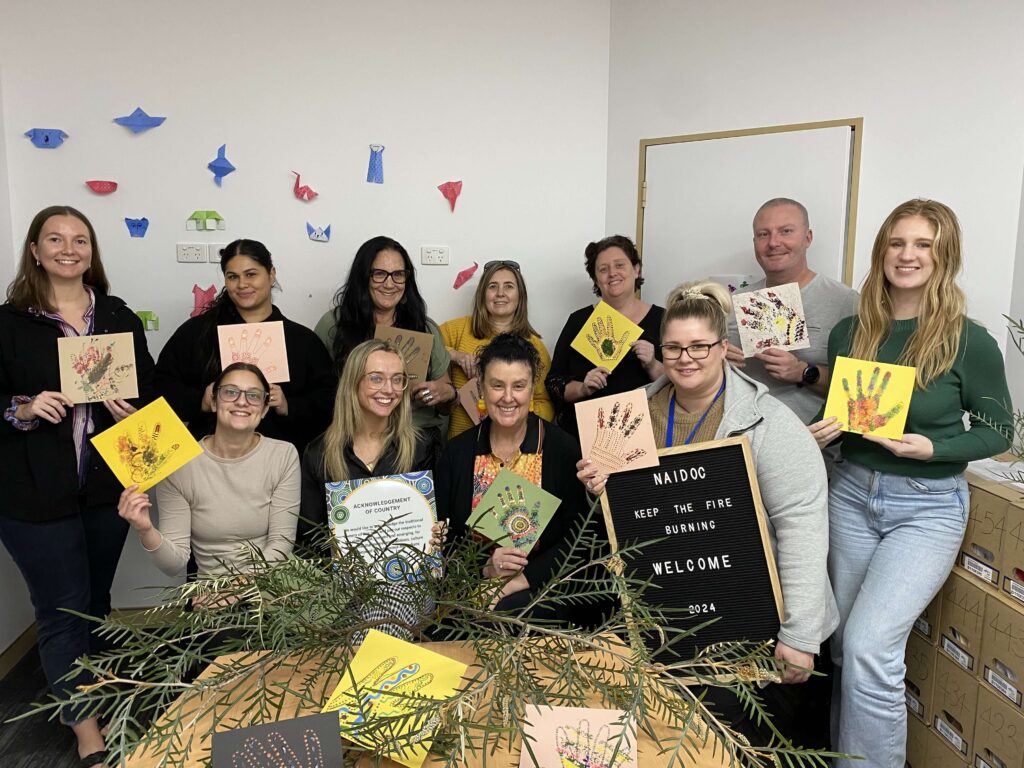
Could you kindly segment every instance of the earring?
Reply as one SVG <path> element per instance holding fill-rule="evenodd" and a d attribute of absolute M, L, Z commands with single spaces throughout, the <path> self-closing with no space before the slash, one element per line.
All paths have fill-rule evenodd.
<path fill-rule="evenodd" d="M 35 263 L 36 267 L 41 267 L 41 264 L 39 260 L 36 260 Z"/>

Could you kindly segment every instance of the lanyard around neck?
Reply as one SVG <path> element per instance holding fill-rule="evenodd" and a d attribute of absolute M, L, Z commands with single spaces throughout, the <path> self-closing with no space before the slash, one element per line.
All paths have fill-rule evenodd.
<path fill-rule="evenodd" d="M 723 381 L 717 393 L 709 405 L 688 435 L 684 441 L 684 445 L 689 445 L 704 422 L 710 411 L 724 392 L 725 388 L 725 380 L 723 376 Z M 676 402 L 673 388 L 669 404 L 667 423 L 665 446 L 667 448 L 673 446 L 673 440 Z"/>

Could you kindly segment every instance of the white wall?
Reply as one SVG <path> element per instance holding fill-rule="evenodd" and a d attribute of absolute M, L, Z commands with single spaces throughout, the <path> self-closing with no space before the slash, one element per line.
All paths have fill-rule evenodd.
<path fill-rule="evenodd" d="M 7 4 L 0 32 L 3 122 L 10 187 L 18 191 L 7 209 L 19 238 L 36 210 L 61 201 L 83 209 L 95 223 L 114 291 L 137 309 L 157 310 L 162 330 L 149 336 L 154 353 L 192 308 L 191 286 L 220 280 L 214 265 L 176 264 L 175 241 L 226 241 L 243 236 L 263 240 L 273 253 L 284 292 L 276 299 L 286 315 L 311 325 L 326 310 L 360 243 L 379 233 L 395 236 L 418 258 L 419 244 L 448 244 L 452 252 L 451 266 L 420 269 L 419 280 L 432 316 L 440 321 L 469 312 L 474 284 L 452 291 L 455 274 L 473 261 L 520 260 L 530 288 L 532 317 L 551 346 L 568 312 L 592 299 L 581 265 L 584 244 L 604 234 L 607 121 L 609 10 L 608 0 L 523 0 L 513 4 L 474 0 L 270 3 L 184 1 L 170 5 L 105 0 L 85 5 L 66 4 L 44 18 L 32 4 Z M 117 604 L 139 604 L 129 586 L 159 581 L 131 536 L 115 590 Z M 217 209 L 227 220 L 227 231 L 203 236 L 185 232 L 184 221 L 194 209 Z M 163 126 L 135 136 L 110 121 L 138 106 L 168 119 Z M 70 138 L 56 150 L 38 150 L 20 134 L 32 127 L 62 128 Z M 206 166 L 223 142 L 237 170 L 217 189 Z M 370 143 L 384 143 L 384 185 L 365 183 Z M 293 168 L 322 196 L 307 205 L 292 196 Z M 465 181 L 454 216 L 436 186 L 449 179 Z M 93 195 L 82 183 L 93 178 L 117 180 L 121 189 L 106 198 Z M 146 239 L 130 239 L 123 222 L 125 216 L 151 219 Z M 305 223 L 333 226 L 330 244 L 312 243 L 306 236 Z"/>
<path fill-rule="evenodd" d="M 1024 100 L 1020 96 L 1024 56 L 1024 5 L 1017 0 L 967 4 L 913 0 L 905 2 L 817 3 L 782 0 L 762 4 L 729 0 L 714 3 L 678 2 L 671 0 L 612 0 L 607 230 L 634 234 L 638 143 L 642 138 L 861 116 L 865 122 L 854 285 L 864 277 L 876 228 L 895 205 L 913 196 L 928 196 L 948 203 L 960 216 L 965 234 L 966 266 L 962 282 L 969 296 L 969 313 L 987 326 L 1002 345 L 1005 341 L 1003 314 L 1009 309 L 1024 161 Z"/>

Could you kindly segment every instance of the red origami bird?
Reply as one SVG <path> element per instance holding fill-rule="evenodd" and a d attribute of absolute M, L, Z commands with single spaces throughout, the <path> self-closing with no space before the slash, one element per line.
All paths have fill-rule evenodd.
<path fill-rule="evenodd" d="M 300 185 L 301 177 L 298 172 L 292 171 L 296 178 L 294 185 L 294 191 L 295 197 L 301 200 L 310 201 L 319 195 L 317 192 L 313 190 L 307 185 Z"/>
<path fill-rule="evenodd" d="M 451 211 L 454 212 L 457 198 L 459 197 L 464 182 L 460 181 L 448 181 L 436 187 L 450 203 Z"/>
<path fill-rule="evenodd" d="M 453 288 L 458 289 L 467 282 L 468 282 L 478 268 L 478 263 L 474 262 L 471 266 L 463 270 L 458 273 L 454 282 Z"/>

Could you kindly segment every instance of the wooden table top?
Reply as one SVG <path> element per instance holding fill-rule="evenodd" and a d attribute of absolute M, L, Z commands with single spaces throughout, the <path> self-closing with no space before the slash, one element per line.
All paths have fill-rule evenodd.
<path fill-rule="evenodd" d="M 291 680 L 315 680 L 313 688 L 324 691 L 323 700 L 333 691 L 340 679 L 340 673 L 317 675 L 318 664 L 313 660 L 294 669 L 275 669 L 264 676 L 264 684 L 276 684 L 276 690 L 281 692 L 281 711 L 290 716 L 316 714 L 320 710 L 288 690 Z M 186 716 L 181 722 L 190 722 L 195 739 L 191 740 L 184 733 L 186 760 L 184 764 L 187 768 L 199 768 L 209 757 L 209 740 L 198 736 L 208 731 L 214 716 L 212 711 L 203 711 L 190 720 Z M 246 694 L 251 691 L 258 674 L 254 671 L 239 680 L 234 689 L 239 692 L 237 703 L 231 701 L 217 712 L 224 717 L 217 731 L 233 728 L 244 711 Z M 685 764 L 694 768 L 720 768 L 728 763 L 720 748 L 713 751 L 714 741 L 709 741 L 706 745 L 690 748 L 692 759 Z M 518 768 L 521 737 L 516 736 L 513 743 L 486 754 L 486 767 L 491 768 Z M 660 755 L 655 741 L 645 734 L 640 734 L 638 745 L 638 767 L 655 768 L 668 765 L 670 755 Z M 461 643 L 439 642 L 422 644 L 426 648 L 472 666 L 477 661 L 473 650 Z M 137 751 L 125 764 L 126 768 L 157 768 L 161 757 L 150 752 L 141 753 Z M 203 701 L 203 695 L 191 691 L 178 698 L 184 712 L 193 712 Z M 484 757 L 479 750 L 475 753 L 466 752 L 464 765 L 468 768 L 484 768 Z M 655 730 L 661 738 L 672 739 L 678 730 L 657 723 Z M 423 766 L 439 766 L 444 764 L 444 759 L 431 756 Z M 383 768 L 402 768 L 398 763 L 386 759 L 381 761 Z M 212 696 L 223 698 L 223 690 L 213 694 L 205 694 L 208 704 Z M 596 695 L 589 705 L 601 707 L 599 699 Z M 373 765 L 372 759 L 366 758 L 361 764 Z M 210 674 L 209 668 L 201 677 Z"/>

